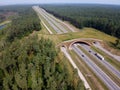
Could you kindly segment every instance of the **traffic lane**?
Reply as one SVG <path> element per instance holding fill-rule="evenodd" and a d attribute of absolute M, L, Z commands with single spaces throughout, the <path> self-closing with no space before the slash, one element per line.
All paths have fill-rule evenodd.
<path fill-rule="evenodd" d="M 84 76 L 83 75 L 80 71 L 79 69 L 72 59 L 69 53 L 68 53 L 66 48 L 65 47 L 61 47 L 61 50 L 68 59 L 74 68 L 78 70 L 78 74 L 82 81 L 83 81 L 86 88 L 86 90 L 91 90 L 91 88 L 88 83 Z"/>
<path fill-rule="evenodd" d="M 95 55 L 97 53 L 91 49 L 90 46 L 84 44 L 80 44 L 79 42 L 78 46 L 79 45 L 87 51 L 94 57 L 97 59 L 95 60 L 97 60 L 102 64 L 115 75 L 119 78 L 120 78 L 120 71 L 119 71 L 110 64 L 104 59 L 105 60 L 102 60 Z"/>
<path fill-rule="evenodd" d="M 73 45 L 72 48 L 79 56 L 86 64 L 90 67 L 101 80 L 107 85 L 110 90 L 119 90 L 120 88 L 120 87 L 113 82 L 100 68 L 93 62 L 89 59 L 89 57 L 82 52 L 77 46 L 78 45 Z M 84 55 L 84 56 L 83 57 L 83 55 Z"/>
<path fill-rule="evenodd" d="M 68 33 L 68 31 L 72 31 L 68 29 L 67 31 L 66 28 L 68 27 L 65 25 L 65 27 L 63 27 L 61 24 L 63 24 L 62 21 L 57 22 L 58 20 L 50 14 L 46 12 L 45 10 L 39 7 L 36 8 L 40 15 L 42 15 L 42 17 L 44 17 L 44 19 L 46 19 L 46 20 L 53 27 L 53 29 L 55 29 L 56 32 L 59 34 L 62 34 L 62 33 Z M 56 20 L 57 20 L 57 21 Z M 56 28 L 57 27 L 57 28 Z M 65 28 L 66 27 L 66 28 Z"/>
<path fill-rule="evenodd" d="M 52 20 L 48 20 L 50 19 L 44 14 L 40 8 L 37 9 L 38 13 L 49 23 L 49 25 L 59 34 L 63 33 L 50 21 Z"/>
<path fill-rule="evenodd" d="M 93 42 L 93 45 L 101 50 L 109 55 L 115 59 L 120 62 L 120 56 L 115 55 L 111 53 L 102 47 L 99 42 L 95 42 L 94 44 Z"/>
<path fill-rule="evenodd" d="M 111 90 L 119 90 L 119 87 L 106 75 L 102 70 L 97 67 L 98 66 L 94 64 L 81 50 L 80 51 L 78 47 L 73 47 L 73 48 L 78 55 L 88 64 L 99 77 L 102 78 L 102 79 L 105 83 L 110 89 Z M 81 56 L 84 55 L 84 57 Z M 92 63 L 91 64 L 91 62 L 92 62 Z"/>
<path fill-rule="evenodd" d="M 43 16 L 43 17 L 50 25 L 58 34 L 62 34 L 62 32 L 56 27 L 48 16 L 40 9 L 39 10 L 39 14 Z"/>
<path fill-rule="evenodd" d="M 69 32 L 59 23 L 53 18 L 51 18 L 50 14 L 43 9 L 40 10 L 43 10 L 45 14 L 52 22 L 53 23 L 64 33 L 65 33 Z"/>
<path fill-rule="evenodd" d="M 48 13 L 50 17 L 54 19 L 58 22 L 64 25 L 65 25 L 66 28 L 69 28 L 67 29 L 73 32 L 77 32 L 67 24 L 59 19 L 55 17 L 51 14 Z M 48 12 L 46 11 L 44 10 L 44 12 Z"/>

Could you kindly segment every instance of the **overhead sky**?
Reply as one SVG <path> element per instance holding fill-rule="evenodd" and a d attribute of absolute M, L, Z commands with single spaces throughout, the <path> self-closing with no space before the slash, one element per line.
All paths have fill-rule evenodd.
<path fill-rule="evenodd" d="M 120 0 L 0 0 L 0 5 L 4 5 L 15 4 L 29 4 L 42 3 L 40 4 L 49 3 L 91 3 L 104 4 L 115 4 L 120 5 Z"/>

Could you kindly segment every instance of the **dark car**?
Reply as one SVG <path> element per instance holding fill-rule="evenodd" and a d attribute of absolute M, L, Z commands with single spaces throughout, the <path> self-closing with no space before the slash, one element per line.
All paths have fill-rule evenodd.
<path fill-rule="evenodd" d="M 90 49 L 89 52 L 91 52 Z"/>
<path fill-rule="evenodd" d="M 84 55 L 81 56 L 84 57 Z"/>

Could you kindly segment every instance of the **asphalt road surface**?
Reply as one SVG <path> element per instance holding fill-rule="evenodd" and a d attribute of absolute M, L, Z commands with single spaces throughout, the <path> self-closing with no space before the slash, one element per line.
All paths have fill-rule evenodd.
<path fill-rule="evenodd" d="M 104 52 L 109 55 L 115 59 L 120 62 L 120 56 L 115 55 L 111 53 L 102 47 L 99 42 L 97 42 L 93 44 L 95 45 L 94 46 L 98 48 Z"/>
<path fill-rule="evenodd" d="M 71 57 L 69 53 L 68 53 L 66 48 L 65 47 L 61 47 L 61 50 L 68 59 L 74 68 L 78 70 L 78 74 L 81 79 L 84 83 L 84 85 L 86 89 L 87 90 L 91 90 L 91 88 L 88 83 L 84 76 L 83 75 L 80 71 L 79 69 L 74 62 Z"/>
<path fill-rule="evenodd" d="M 67 24 L 61 20 L 59 19 L 58 19 L 51 14 L 48 13 L 43 9 L 46 14 L 51 18 L 57 21 L 57 22 L 62 24 L 63 25 L 68 29 L 70 30 L 68 31 L 77 32 Z M 63 29 L 64 31 L 64 28 L 60 28 Z"/>
<path fill-rule="evenodd" d="M 61 34 L 70 32 L 74 32 L 75 31 L 68 26 L 68 25 L 61 21 L 55 18 L 55 17 L 48 13 L 43 9 L 37 6 L 32 7 L 35 9 L 33 10 L 37 10 L 35 11 L 39 13 L 38 14 L 42 16 L 49 24 L 56 32 L 57 34 Z"/>
<path fill-rule="evenodd" d="M 115 75 L 119 78 L 120 78 L 120 71 L 119 71 L 110 64 L 104 59 L 105 60 L 102 60 L 95 55 L 97 53 L 91 49 L 90 46 L 89 46 L 85 44 L 80 44 L 79 42 L 78 46 L 79 45 L 83 48 L 90 54 L 95 58 L 97 59 L 95 60 L 97 60 L 102 64 Z"/>
<path fill-rule="evenodd" d="M 33 10 L 37 10 L 35 11 L 39 13 L 38 14 L 42 16 L 49 24 L 57 33 L 57 34 L 61 34 L 62 33 L 53 23 L 50 18 L 46 15 L 42 9 L 37 6 L 32 7 L 35 9 Z"/>
<path fill-rule="evenodd" d="M 72 48 L 84 62 L 92 69 L 95 73 L 107 86 L 110 90 L 120 90 L 120 87 L 110 79 L 110 77 L 103 72 L 91 59 L 90 61 L 90 58 L 81 51 L 77 46 L 77 44 L 74 44 L 72 47 Z"/>

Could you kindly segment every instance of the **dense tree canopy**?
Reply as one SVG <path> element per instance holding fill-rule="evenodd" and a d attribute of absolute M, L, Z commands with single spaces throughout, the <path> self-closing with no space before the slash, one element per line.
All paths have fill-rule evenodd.
<path fill-rule="evenodd" d="M 10 47 L 6 48 L 2 54 L 0 56 L 1 63 L 0 64 L 0 84 L 2 89 L 9 90 L 17 90 L 21 89 L 30 90 L 69 90 L 84 90 L 84 87 L 82 81 L 80 81 L 78 76 L 77 75 L 76 71 L 74 71 L 75 77 L 73 74 L 73 78 L 70 78 L 67 67 L 57 62 L 56 63 L 55 57 L 57 56 L 57 52 L 53 43 L 48 39 L 40 38 L 42 39 L 38 40 L 37 36 L 31 36 L 27 38 L 26 38 L 21 41 L 17 40 L 12 43 Z M 74 85 L 74 81 L 75 79 L 77 84 Z M 75 86 L 76 85 L 78 86 Z"/>
<path fill-rule="evenodd" d="M 55 16 L 63 20 L 65 20 L 69 21 L 74 25 L 79 28 L 86 27 L 90 27 L 95 28 L 108 34 L 120 38 L 120 6 L 106 5 L 88 5 L 90 4 L 85 5 L 80 4 L 76 4 L 74 5 L 43 5 L 42 7 L 48 11 L 48 12 L 53 14 Z"/>
<path fill-rule="evenodd" d="M 32 7 L 23 7 L 26 9 L 20 10 L 22 9 L 18 9 L 19 16 L 16 18 L 15 16 L 12 20 L 12 21 L 9 32 L 8 39 L 9 41 L 13 41 L 14 39 L 14 38 L 18 37 L 16 38 L 20 38 L 30 33 L 35 30 L 35 31 L 39 31 L 41 29 L 40 22 L 40 21 L 36 14 L 31 8 Z"/>
<path fill-rule="evenodd" d="M 10 46 L 11 42 L 12 42 L 16 39 L 21 39 L 23 37 L 28 35 L 34 31 L 39 31 L 41 28 L 40 21 L 37 15 L 31 7 L 32 6 L 20 6 L 22 7 L 18 6 L 7 6 L 3 8 L 3 10 L 8 11 L 10 11 L 18 13 L 17 17 L 15 14 L 11 19 L 12 22 L 11 23 L 7 25 L 7 27 L 2 30 L 0 30 L 0 50 L 4 49 L 9 43 Z"/>
<path fill-rule="evenodd" d="M 21 7 L 14 6 L 17 8 L 12 8 L 12 10 L 16 9 L 15 10 L 18 14 L 18 16 L 12 17 L 12 22 L 5 28 L 1 30 L 0 31 L 0 90 L 85 90 L 83 83 L 79 78 L 76 70 L 71 69 L 72 73 L 69 70 L 66 63 L 65 62 L 65 57 L 63 57 L 64 61 L 58 57 L 59 50 L 56 50 L 54 43 L 51 40 L 43 38 L 38 37 L 35 33 L 31 33 L 34 31 L 37 31 L 41 29 L 40 22 L 36 14 L 32 9 L 31 7 L 21 6 Z"/>

